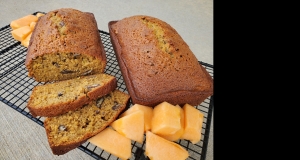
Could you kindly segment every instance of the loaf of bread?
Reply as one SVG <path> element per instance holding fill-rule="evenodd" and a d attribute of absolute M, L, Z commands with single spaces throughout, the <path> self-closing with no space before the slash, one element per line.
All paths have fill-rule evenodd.
<path fill-rule="evenodd" d="M 28 71 L 28 76 L 33 78 L 39 82 L 44 82 L 64 80 L 86 75 L 99 73 L 103 73 L 105 69 L 107 60 L 105 52 L 94 15 L 92 13 L 84 12 L 70 8 L 63 8 L 48 12 L 45 16 L 40 17 L 32 33 L 28 48 L 25 64 Z"/>
<path fill-rule="evenodd" d="M 115 90 L 105 96 L 101 97 L 94 101 L 91 101 L 90 103 L 75 111 L 70 111 L 67 113 L 54 117 L 47 117 L 44 122 L 44 125 L 49 144 L 52 151 L 54 155 L 60 155 L 64 154 L 73 149 L 79 146 L 93 136 L 94 136 L 100 132 L 104 129 L 112 122 L 116 119 L 121 112 L 125 109 L 128 104 L 130 96 L 127 94 L 118 90 Z"/>
<path fill-rule="evenodd" d="M 57 116 L 66 112 L 78 109 L 83 105 L 88 103 L 92 100 L 105 95 L 116 89 L 117 86 L 116 77 L 107 74 L 102 73 L 96 74 L 77 78 L 50 83 L 43 85 L 39 85 L 34 87 L 30 96 L 27 106 L 29 110 L 33 117 L 39 116 L 50 117 Z"/>
<path fill-rule="evenodd" d="M 174 105 L 183 105 L 187 103 L 195 106 L 200 104 L 207 98 L 213 94 L 213 82 L 212 78 L 203 66 L 199 62 L 189 47 L 175 29 L 165 22 L 159 19 L 153 17 L 140 15 L 125 18 L 118 21 L 112 21 L 108 23 L 111 40 L 125 83 L 133 103 L 149 106 L 155 106 L 164 101 L 166 101 Z"/>

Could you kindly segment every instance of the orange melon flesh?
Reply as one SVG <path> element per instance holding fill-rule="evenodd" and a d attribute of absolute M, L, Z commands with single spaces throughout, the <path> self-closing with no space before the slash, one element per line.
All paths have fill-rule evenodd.
<path fill-rule="evenodd" d="M 32 32 L 22 41 L 21 40 L 21 44 L 25 47 L 28 47 L 29 43 L 32 33 Z"/>
<path fill-rule="evenodd" d="M 185 139 L 190 141 L 194 144 L 200 141 L 201 137 L 200 122 L 200 116 L 201 112 L 199 110 L 192 106 L 188 104 L 186 104 L 183 106 L 184 116 L 184 132 L 181 137 L 181 139 Z M 202 120 L 203 118 L 203 113 L 202 115 Z M 202 129 L 202 125 L 201 123 L 201 127 Z"/>
<path fill-rule="evenodd" d="M 37 12 L 36 17 L 40 17 L 46 14 L 41 13 L 38 13 Z"/>
<path fill-rule="evenodd" d="M 120 115 L 120 118 L 133 113 L 137 111 L 143 111 L 144 115 L 144 132 L 149 131 L 147 130 L 151 130 L 151 121 L 153 114 L 153 108 L 151 107 L 146 106 L 138 104 L 136 104 L 134 105 Z"/>
<path fill-rule="evenodd" d="M 117 157 L 121 158 L 122 160 L 126 160 L 130 158 L 131 156 L 131 140 L 123 136 L 117 132 L 110 128 L 106 128 L 98 134 L 87 140 L 91 143 L 99 147 Z"/>
<path fill-rule="evenodd" d="M 144 113 L 141 111 L 137 111 L 133 113 L 118 119 L 111 123 L 110 126 L 116 130 L 117 132 L 126 137 L 130 139 L 138 142 L 142 144 L 143 143 L 144 131 Z"/>
<path fill-rule="evenodd" d="M 161 135 L 173 134 L 177 132 L 177 131 L 181 129 L 180 114 L 180 106 L 179 108 L 167 102 L 163 102 L 154 107 L 153 112 L 153 116 L 151 122 L 151 132 Z"/>
<path fill-rule="evenodd" d="M 204 118 L 203 112 L 202 114 L 199 110 L 199 126 L 200 138 L 198 139 L 201 139 L 202 127 L 203 122 Z M 194 142 L 192 140 L 192 143 L 194 143 L 194 144 L 198 142 Z"/>
<path fill-rule="evenodd" d="M 36 24 L 36 22 L 31 22 L 29 26 L 30 26 L 31 30 L 33 31 L 34 28 Z"/>
<path fill-rule="evenodd" d="M 147 131 L 146 134 L 146 138 L 145 155 L 149 157 L 150 159 L 151 160 L 184 160 L 188 158 L 189 154 L 186 150 L 179 145 L 173 142 L 167 140 L 149 131 Z"/>
<path fill-rule="evenodd" d="M 182 135 L 184 132 L 184 113 L 182 108 L 178 105 L 175 106 L 180 108 L 180 115 L 181 129 L 180 129 L 176 132 L 174 134 L 160 135 L 158 135 L 170 141 L 175 141 L 179 140 Z"/>
<path fill-rule="evenodd" d="M 12 31 L 11 32 L 12 35 L 14 39 L 18 41 L 22 41 L 32 32 L 29 26 L 25 26 L 21 27 Z"/>
<path fill-rule="evenodd" d="M 37 22 L 38 19 L 39 18 L 33 15 L 28 15 L 26 16 L 25 16 L 16 20 L 15 20 L 10 23 L 10 27 L 14 30 L 24 26 L 29 26 L 31 22 Z"/>

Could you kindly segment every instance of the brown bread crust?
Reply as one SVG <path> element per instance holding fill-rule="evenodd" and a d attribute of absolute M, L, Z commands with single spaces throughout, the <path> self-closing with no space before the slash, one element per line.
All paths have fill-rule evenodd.
<path fill-rule="evenodd" d="M 187 103 L 191 105 L 198 105 L 213 94 L 213 82 L 212 78 L 203 66 L 199 62 L 188 46 L 176 31 L 176 30 L 166 23 L 153 17 L 139 15 L 126 18 L 119 21 L 111 21 L 108 25 L 112 44 L 127 88 L 133 103 L 154 107 L 161 102 L 166 101 L 174 105 L 183 105 Z M 156 33 L 152 30 L 157 29 Z M 149 27 L 151 24 L 153 28 Z"/>

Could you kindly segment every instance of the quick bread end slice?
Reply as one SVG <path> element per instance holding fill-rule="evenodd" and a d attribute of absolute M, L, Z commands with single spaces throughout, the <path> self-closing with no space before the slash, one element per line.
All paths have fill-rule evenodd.
<path fill-rule="evenodd" d="M 43 85 L 39 85 L 34 87 L 27 105 L 28 108 L 33 117 L 39 116 L 50 117 L 57 116 L 79 108 L 83 105 L 88 103 L 92 100 L 105 95 L 116 89 L 117 83 L 115 77 L 107 74 L 102 73 L 67 80 L 50 83 Z"/>
<path fill-rule="evenodd" d="M 65 114 L 59 116 L 53 117 L 47 117 L 44 122 L 44 126 L 50 147 L 54 155 L 62 155 L 79 146 L 90 138 L 98 134 L 117 118 L 120 113 L 125 109 L 128 104 L 130 96 L 126 93 L 122 92 L 118 90 L 115 90 L 110 93 L 93 101 L 79 109 L 75 111 L 71 111 Z"/>

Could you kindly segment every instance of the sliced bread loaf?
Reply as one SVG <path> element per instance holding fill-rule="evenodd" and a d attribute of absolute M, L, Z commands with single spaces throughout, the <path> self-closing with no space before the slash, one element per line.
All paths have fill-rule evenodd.
<path fill-rule="evenodd" d="M 97 22 L 93 13 L 87 12 L 83 12 L 79 10 L 71 8 L 62 8 L 50 11 L 46 14 L 38 19 L 31 36 L 28 47 L 25 63 L 26 68 L 28 71 L 28 76 L 33 78 L 39 82 L 48 82 L 64 80 L 75 78 L 81 76 L 90 75 L 100 73 L 104 73 L 107 61 L 106 54 L 98 29 Z"/>
<path fill-rule="evenodd" d="M 50 117 L 60 115 L 72 110 L 75 110 L 79 108 L 83 105 L 88 103 L 92 100 L 94 100 L 98 97 L 103 96 L 116 89 L 117 83 L 115 77 L 107 74 L 94 74 L 96 75 L 85 76 L 77 78 L 45 84 L 46 85 L 39 85 L 34 87 L 27 105 L 28 108 L 33 117 L 39 116 Z"/>
<path fill-rule="evenodd" d="M 70 111 L 67 113 L 59 116 L 53 117 L 47 117 L 44 122 L 44 128 L 45 128 L 49 144 L 52 151 L 54 155 L 60 155 L 64 154 L 73 149 L 79 146 L 87 140 L 100 132 L 104 129 L 117 118 L 120 113 L 125 109 L 128 103 L 130 97 L 129 95 L 118 90 L 115 90 L 110 93 L 93 101 L 86 105 L 84 105 L 79 109 L 75 111 Z"/>

